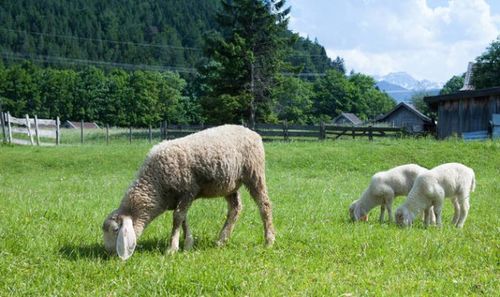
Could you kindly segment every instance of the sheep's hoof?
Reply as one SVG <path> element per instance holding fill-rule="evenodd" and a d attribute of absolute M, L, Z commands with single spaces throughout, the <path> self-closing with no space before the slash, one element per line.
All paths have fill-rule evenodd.
<path fill-rule="evenodd" d="M 215 243 L 217 247 L 221 247 L 225 245 L 226 244 L 226 240 L 220 240 L 220 239 L 215 242 Z"/>
<path fill-rule="evenodd" d="M 171 255 L 175 254 L 178 250 L 179 249 L 173 248 L 168 248 L 166 252 L 167 255 Z"/>
<path fill-rule="evenodd" d="M 187 251 L 191 250 L 194 244 L 194 240 L 193 237 L 189 237 L 185 239 L 184 246 L 184 250 Z"/>
<path fill-rule="evenodd" d="M 271 238 L 267 238 L 266 241 L 265 246 L 268 247 L 272 247 L 273 245 L 275 240 L 274 236 Z"/>

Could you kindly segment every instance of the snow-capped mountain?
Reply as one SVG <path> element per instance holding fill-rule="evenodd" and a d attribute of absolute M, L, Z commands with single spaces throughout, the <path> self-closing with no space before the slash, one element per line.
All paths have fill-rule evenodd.
<path fill-rule="evenodd" d="M 388 83 L 402 87 L 408 90 L 420 90 L 441 89 L 443 84 L 438 82 L 434 82 L 427 80 L 418 80 L 414 78 L 410 75 L 404 72 L 393 72 L 395 73 L 390 73 L 384 76 L 373 76 L 379 82 L 383 81 Z"/>

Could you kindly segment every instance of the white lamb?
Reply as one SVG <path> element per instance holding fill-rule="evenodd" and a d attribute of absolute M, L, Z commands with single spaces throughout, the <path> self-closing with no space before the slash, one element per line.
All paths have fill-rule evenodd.
<path fill-rule="evenodd" d="M 242 207 L 240 196 L 238 190 L 243 183 L 260 209 L 260 214 L 264 225 L 266 244 L 272 245 L 275 238 L 272 220 L 272 212 L 265 181 L 265 154 L 261 137 L 256 133 L 244 127 L 233 125 L 226 125 L 209 129 L 178 139 L 161 143 L 152 148 L 137 175 L 136 179 L 126 193 L 119 207 L 110 214 L 103 223 L 104 241 L 106 249 L 113 254 L 115 250 L 123 260 L 131 256 L 135 249 L 137 239 L 152 220 L 167 210 L 174 210 L 172 231 L 168 253 L 173 253 L 179 249 L 180 228 L 183 227 L 185 239 L 184 247 L 187 251 L 193 244 L 193 238 L 190 232 L 186 216 L 188 209 L 194 200 L 201 197 L 211 197 L 224 196 L 228 205 L 227 219 L 220 233 L 218 244 L 223 245 L 229 238 Z"/>
<path fill-rule="evenodd" d="M 451 198 L 454 206 L 454 214 L 452 222 L 457 228 L 462 228 L 468 215 L 470 193 L 475 191 L 475 175 L 472 169 L 459 163 L 448 163 L 436 167 L 418 176 L 412 189 L 403 205 L 398 208 L 396 212 L 396 222 L 402 226 L 408 226 L 412 224 L 413 220 L 418 213 L 427 210 L 433 206 L 436 217 L 436 222 L 438 226 L 442 223 L 441 215 L 444 198 L 447 197 Z M 425 225 L 429 225 L 429 221 L 427 218 Z"/>
<path fill-rule="evenodd" d="M 372 178 L 369 186 L 363 193 L 360 198 L 352 203 L 349 208 L 350 216 L 353 221 L 361 220 L 365 221 L 367 220 L 369 211 L 376 206 L 381 205 L 380 222 L 383 222 L 385 209 L 387 209 L 389 220 L 391 222 L 393 218 L 392 211 L 392 205 L 395 197 L 403 195 L 407 195 L 412 187 L 414 182 L 418 175 L 427 171 L 427 169 L 415 164 L 408 164 L 406 165 L 398 166 L 389 170 L 376 173 Z"/>

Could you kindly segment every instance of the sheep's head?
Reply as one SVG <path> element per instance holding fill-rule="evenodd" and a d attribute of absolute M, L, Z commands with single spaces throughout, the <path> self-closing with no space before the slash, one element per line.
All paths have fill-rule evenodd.
<path fill-rule="evenodd" d="M 368 214 L 361 208 L 357 202 L 358 201 L 355 201 L 350 205 L 349 210 L 350 216 L 352 221 L 368 221 Z"/>
<path fill-rule="evenodd" d="M 121 215 L 115 210 L 106 218 L 102 226 L 103 232 L 103 236 L 105 248 L 109 253 L 113 254 L 116 252 L 121 259 L 126 260 L 133 254 L 136 246 L 136 237 L 132 220 L 130 216 Z"/>
<path fill-rule="evenodd" d="M 396 210 L 395 219 L 396 223 L 400 226 L 403 227 L 407 227 L 412 225 L 413 217 L 406 207 L 400 207 Z"/>

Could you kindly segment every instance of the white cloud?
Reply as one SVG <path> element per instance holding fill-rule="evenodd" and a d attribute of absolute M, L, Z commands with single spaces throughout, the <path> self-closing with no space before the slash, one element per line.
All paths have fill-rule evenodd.
<path fill-rule="evenodd" d="M 298 14 L 291 27 L 312 37 L 317 37 L 332 57 L 339 55 L 345 59 L 348 69 L 371 74 L 383 74 L 394 71 L 405 71 L 420 79 L 424 78 L 439 81 L 445 81 L 453 75 L 464 72 L 468 63 L 483 52 L 488 45 L 500 34 L 500 12 L 492 13 L 492 7 L 484 0 L 454 0 L 434 2 L 432 8 L 427 0 L 408 0 L 402 1 L 380 0 L 376 1 L 362 0 L 316 0 L 313 7 L 310 1 L 298 0 L 291 0 L 293 16 L 295 8 Z"/>

